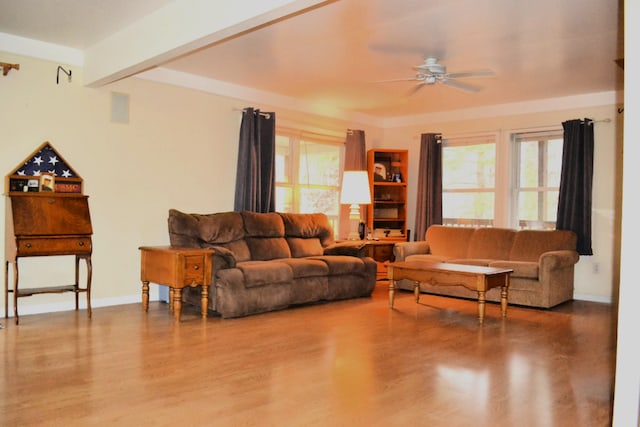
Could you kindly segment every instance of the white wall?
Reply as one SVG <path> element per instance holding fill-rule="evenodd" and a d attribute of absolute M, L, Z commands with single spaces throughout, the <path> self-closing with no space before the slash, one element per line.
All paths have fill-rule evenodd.
<path fill-rule="evenodd" d="M 426 115 L 420 124 L 404 125 L 386 128 L 384 132 L 383 145 L 409 149 L 409 228 L 413 229 L 415 224 L 416 182 L 420 150 L 420 134 L 425 133 L 441 133 L 445 136 L 493 132 L 498 134 L 498 138 L 506 138 L 510 131 L 553 126 L 560 126 L 563 121 L 588 117 L 597 120 L 610 119 L 610 122 L 597 122 L 594 129 L 595 137 L 592 224 L 592 243 L 594 256 L 582 256 L 575 270 L 575 298 L 604 302 L 616 301 L 619 278 L 620 212 L 622 140 L 622 117 L 618 114 L 616 105 L 578 107 L 556 111 L 532 112 L 519 115 L 517 110 L 506 108 L 502 111 L 495 111 L 495 116 L 490 117 L 458 119 L 462 112 L 439 113 L 435 120 Z M 584 103 L 584 98 L 576 98 L 574 104 Z"/>

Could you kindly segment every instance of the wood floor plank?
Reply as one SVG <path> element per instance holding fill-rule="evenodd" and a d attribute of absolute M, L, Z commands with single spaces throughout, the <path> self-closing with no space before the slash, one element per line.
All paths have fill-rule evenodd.
<path fill-rule="evenodd" d="M 506 320 L 501 317 L 499 304 L 488 304 L 484 326 L 477 324 L 477 302 L 426 295 L 416 304 L 411 292 L 398 292 L 394 310 L 388 308 L 386 282 L 380 282 L 372 297 L 302 307 L 238 319 L 200 318 L 199 308 L 184 307 L 182 323 L 176 323 L 166 304 L 153 302 L 145 314 L 140 304 L 95 308 L 90 320 L 83 311 L 21 316 L 19 327 L 8 321 L 0 332 L 0 426 L 94 425 L 197 426 L 506 426 L 610 426 L 615 354 L 615 310 L 611 305 L 574 300 L 549 311 L 510 306 Z"/>

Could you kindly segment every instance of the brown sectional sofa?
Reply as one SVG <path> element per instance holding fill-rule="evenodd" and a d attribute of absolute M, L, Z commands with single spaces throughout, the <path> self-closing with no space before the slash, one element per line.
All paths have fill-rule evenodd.
<path fill-rule="evenodd" d="M 335 244 L 332 228 L 325 214 L 304 214 L 239 212 L 227 212 L 207 214 L 188 214 L 171 208 L 169 212 L 168 225 L 171 245 L 214 249 L 212 281 L 209 291 L 209 309 L 218 313 L 224 318 L 238 317 L 286 308 L 295 305 L 317 302 L 369 296 L 375 287 L 377 265 L 372 258 L 364 257 L 362 248 L 356 245 Z M 183 300 L 196 306 L 200 304 L 200 289 L 187 287 L 183 292 Z"/>
<path fill-rule="evenodd" d="M 513 269 L 509 292 L 509 303 L 520 305 L 544 308 L 550 308 L 573 298 L 574 282 L 574 266 L 580 260 L 576 248 L 576 234 L 565 230 L 517 230 L 502 228 L 472 228 L 435 225 L 428 228 L 424 241 L 397 243 L 394 247 L 395 261 L 443 262 L 497 267 Z M 478 294 L 460 286 L 437 286 L 421 283 L 421 292 L 476 299 Z M 494 288 L 486 293 L 487 301 L 500 301 L 500 288 Z M 405 279 L 396 283 L 399 289 L 413 290 L 413 284 Z"/>

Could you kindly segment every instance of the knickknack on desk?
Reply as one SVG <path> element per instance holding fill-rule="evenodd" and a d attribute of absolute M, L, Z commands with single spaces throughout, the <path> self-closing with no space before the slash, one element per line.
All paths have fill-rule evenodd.
<path fill-rule="evenodd" d="M 75 296 L 75 309 L 79 308 L 79 293 L 87 293 L 87 314 L 91 317 L 90 295 L 92 268 L 91 260 L 92 248 L 92 229 L 87 196 L 83 194 L 83 181 L 50 144 L 45 142 L 6 177 L 5 187 L 6 203 L 5 260 L 5 318 L 8 317 L 9 294 L 13 294 L 15 324 L 19 324 L 18 307 L 18 298 L 39 294 L 73 292 Z M 34 288 L 22 288 L 19 283 L 19 259 L 25 257 L 50 256 L 63 256 L 65 255 L 75 256 L 75 283 L 66 285 L 53 285 Z M 86 287 L 80 287 L 80 259 L 86 262 Z M 13 287 L 9 289 L 10 269 L 9 264 L 13 264 Z"/>

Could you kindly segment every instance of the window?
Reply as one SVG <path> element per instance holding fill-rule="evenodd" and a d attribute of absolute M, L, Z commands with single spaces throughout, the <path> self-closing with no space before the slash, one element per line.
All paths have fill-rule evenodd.
<path fill-rule="evenodd" d="M 559 190 L 563 144 L 563 135 L 562 130 L 533 133 L 518 133 L 513 136 L 516 171 L 514 175 L 515 179 L 514 191 L 515 197 L 512 205 L 519 228 L 555 229 Z"/>
<path fill-rule="evenodd" d="M 444 139 L 442 150 L 443 216 L 443 223 L 447 225 L 468 226 L 490 226 L 494 224 L 496 200 L 496 135 L 487 135 Z"/>
<path fill-rule="evenodd" d="M 308 136 L 292 132 L 278 131 L 276 137 L 276 210 L 280 212 L 310 213 L 321 212 L 327 215 L 334 229 L 338 230 L 340 181 L 343 147 L 343 141 L 319 136 Z"/>

